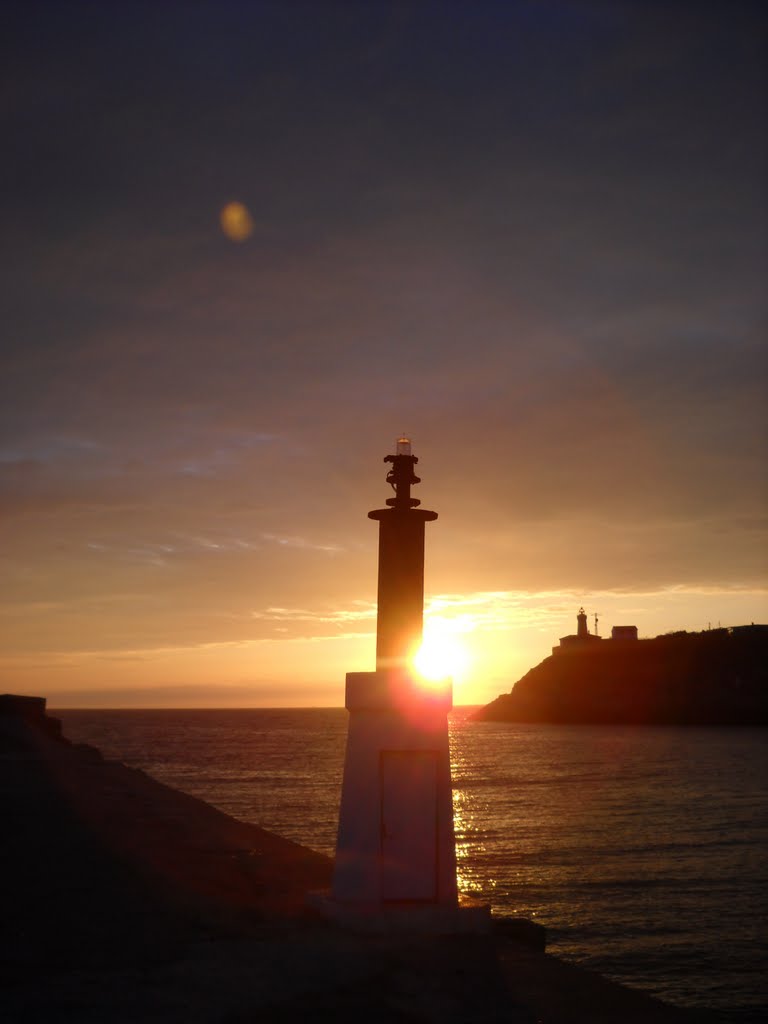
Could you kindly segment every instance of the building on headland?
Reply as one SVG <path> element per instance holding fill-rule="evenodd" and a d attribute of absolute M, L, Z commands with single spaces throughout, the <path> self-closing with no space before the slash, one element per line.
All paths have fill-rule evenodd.
<path fill-rule="evenodd" d="M 580 608 L 577 633 L 563 638 L 550 655 L 520 678 L 509 692 L 500 695 L 474 716 L 481 720 L 583 724 L 768 725 L 768 625 L 756 624 L 714 628 L 698 632 L 674 631 L 651 638 L 638 638 L 636 626 L 616 626 L 605 639 L 588 631 L 586 613 Z"/>
<path fill-rule="evenodd" d="M 621 641 L 625 640 L 632 641 L 638 641 L 638 628 L 634 625 L 627 625 L 625 626 L 613 626 L 611 632 L 611 639 Z"/>
<path fill-rule="evenodd" d="M 577 633 L 561 637 L 558 645 L 552 648 L 552 653 L 556 655 L 565 652 L 571 653 L 576 651 L 593 650 L 595 645 L 605 642 L 597 632 L 597 616 L 595 616 L 595 633 L 589 633 L 587 614 L 582 606 L 577 613 Z M 610 641 L 636 641 L 638 637 L 638 630 L 636 625 L 612 626 Z"/>

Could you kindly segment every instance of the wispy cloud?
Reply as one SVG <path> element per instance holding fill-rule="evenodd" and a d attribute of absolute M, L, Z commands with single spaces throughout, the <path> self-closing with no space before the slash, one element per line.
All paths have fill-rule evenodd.
<path fill-rule="evenodd" d="M 284 536 L 268 533 L 262 533 L 262 538 L 270 543 L 283 547 L 314 550 L 334 554 L 342 550 L 341 546 L 337 544 L 321 543 L 299 536 Z"/>
<path fill-rule="evenodd" d="M 252 611 L 251 618 L 284 623 L 321 623 L 342 624 L 358 621 L 368 621 L 376 617 L 376 605 L 370 602 L 356 601 L 348 608 L 319 609 L 315 610 L 296 608 L 271 607 L 261 611 Z"/>

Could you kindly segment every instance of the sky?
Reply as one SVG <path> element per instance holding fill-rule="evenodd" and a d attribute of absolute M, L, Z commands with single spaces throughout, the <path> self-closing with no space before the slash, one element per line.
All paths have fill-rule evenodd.
<path fill-rule="evenodd" d="M 422 481 L 415 493 L 440 519 L 427 526 L 426 635 L 455 648 L 456 703 L 481 703 L 506 690 L 574 627 L 580 604 L 605 636 L 613 625 L 636 624 L 641 635 L 768 621 L 766 343 L 766 18 L 759 3 L 604 0 L 478 2 L 45 2 L 4 0 L 2 11 L 2 400 L 0 404 L 0 691 L 46 695 L 50 706 L 339 706 L 346 672 L 374 669 L 377 527 L 366 516 L 390 495 L 383 460 L 402 431 L 412 438 Z"/>

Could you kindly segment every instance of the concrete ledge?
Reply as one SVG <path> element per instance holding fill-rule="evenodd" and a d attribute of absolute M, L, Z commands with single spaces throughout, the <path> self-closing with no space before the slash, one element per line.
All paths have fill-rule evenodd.
<path fill-rule="evenodd" d="M 457 905 L 408 903 L 391 903 L 375 905 L 344 903 L 333 899 L 329 891 L 307 893 L 307 907 L 325 919 L 347 930 L 367 934 L 400 934 L 423 935 L 486 934 L 492 932 L 492 923 L 489 905 L 462 895 Z"/>
<path fill-rule="evenodd" d="M 452 680 L 448 678 L 437 683 L 430 683 L 422 680 L 416 675 L 401 669 L 392 669 L 369 672 L 351 672 L 346 674 L 345 705 L 348 711 L 377 710 L 396 710 L 400 713 L 407 713 L 410 708 L 418 708 L 422 714 L 426 712 L 447 714 L 452 709 Z"/>
<path fill-rule="evenodd" d="M 512 916 L 495 916 L 492 920 L 494 934 L 506 939 L 513 941 L 541 953 L 545 952 L 546 946 L 546 929 L 544 925 L 527 918 Z"/>
<path fill-rule="evenodd" d="M 13 694 L 0 694 L 0 715 L 10 715 L 38 720 L 44 718 L 46 711 L 46 698 L 42 697 L 17 695 Z"/>

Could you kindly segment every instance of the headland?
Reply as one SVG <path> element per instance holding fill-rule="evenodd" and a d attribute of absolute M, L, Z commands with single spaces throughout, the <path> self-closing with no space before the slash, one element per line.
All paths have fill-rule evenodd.
<path fill-rule="evenodd" d="M 675 632 L 648 639 L 638 639 L 636 627 L 615 627 L 610 638 L 604 639 L 586 631 L 586 615 L 580 610 L 578 633 L 563 638 L 550 656 L 526 673 L 513 687 L 476 713 L 479 720 L 544 723 L 661 725 L 768 726 L 768 626 L 755 624 L 695 632 Z"/>

